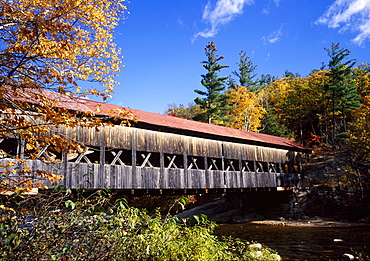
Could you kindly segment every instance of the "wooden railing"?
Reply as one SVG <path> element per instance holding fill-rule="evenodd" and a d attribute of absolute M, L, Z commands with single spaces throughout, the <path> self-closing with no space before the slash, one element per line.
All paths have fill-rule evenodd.
<path fill-rule="evenodd" d="M 71 189 L 81 187 L 88 189 L 99 189 L 103 188 L 120 189 L 217 189 L 240 188 L 269 188 L 284 187 L 282 188 L 297 187 L 300 185 L 300 174 L 292 173 L 258 172 L 214 170 L 187 169 L 131 166 L 123 165 L 118 165 L 60 162 L 53 165 L 45 165 L 44 162 L 37 160 L 28 160 L 24 162 L 31 171 L 30 177 L 37 178 L 32 176 L 38 170 L 47 171 L 56 174 L 63 175 L 64 179 L 57 183 Z M 1 159 L 0 164 L 5 167 L 7 162 L 15 162 L 11 159 Z M 0 169 L 1 173 L 5 169 L 10 170 L 18 167 L 8 167 Z M 45 185 L 49 186 L 51 185 L 48 181 L 44 180 Z"/>

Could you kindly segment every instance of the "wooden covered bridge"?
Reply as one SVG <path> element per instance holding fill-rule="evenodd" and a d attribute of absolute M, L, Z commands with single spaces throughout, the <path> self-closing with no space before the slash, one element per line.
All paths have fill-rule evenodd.
<path fill-rule="evenodd" d="M 49 167 L 39 160 L 28 160 L 29 168 L 34 172 L 38 170 L 44 170 L 63 175 L 64 179 L 58 183 L 68 188 L 78 188 L 95 189 L 108 188 L 120 190 L 186 190 L 219 189 L 281 188 L 299 187 L 301 168 L 301 160 L 309 151 L 305 148 L 287 139 L 263 134 L 255 133 L 192 121 L 170 116 L 130 109 L 138 119 L 131 127 L 113 126 L 104 127 L 98 131 L 94 128 L 73 128 L 57 127 L 54 131 L 83 143 L 89 148 L 81 154 L 62 153 L 60 157 L 61 161 Z M 73 100 L 67 97 L 62 103 L 64 107 L 79 111 L 94 110 L 98 105 L 102 114 L 121 107 L 109 104 L 100 104 L 96 102 L 84 99 Z M 18 149 L 9 150 L 9 141 L 0 142 L 0 148 L 9 151 L 23 151 L 18 143 Z M 39 154 L 47 155 L 47 148 L 43 148 Z M 0 160 L 3 164 L 8 160 L 5 156 Z"/>

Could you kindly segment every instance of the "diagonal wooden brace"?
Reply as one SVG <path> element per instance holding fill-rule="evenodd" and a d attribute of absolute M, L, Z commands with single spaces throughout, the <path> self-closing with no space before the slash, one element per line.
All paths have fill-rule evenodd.
<path fill-rule="evenodd" d="M 151 155 L 151 153 L 146 154 L 148 155 L 142 154 L 141 155 L 144 160 L 141 166 L 142 167 L 144 167 L 147 163 L 149 167 L 153 167 L 154 166 L 150 163 L 149 159 Z"/>
<path fill-rule="evenodd" d="M 167 158 L 170 162 L 167 168 L 171 168 L 173 164 L 174 168 L 178 168 L 176 164 L 174 162 L 176 158 L 176 155 L 174 155 L 171 157 L 172 156 L 167 156 Z"/>
<path fill-rule="evenodd" d="M 114 165 L 116 165 L 114 164 L 118 161 L 120 164 L 121 165 L 125 165 L 120 158 L 120 154 L 121 155 L 123 151 L 122 150 L 118 151 L 118 153 L 114 152 L 116 151 L 111 151 L 112 155 L 115 156 L 111 163 L 109 164 Z"/>

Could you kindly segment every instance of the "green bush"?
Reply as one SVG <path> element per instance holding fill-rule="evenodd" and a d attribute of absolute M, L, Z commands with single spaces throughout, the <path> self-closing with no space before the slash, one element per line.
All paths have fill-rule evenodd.
<path fill-rule="evenodd" d="M 15 212 L 2 209 L 0 229 L 1 233 L 0 246 L 0 260 L 7 260 L 280 260 L 279 256 L 271 250 L 267 248 L 229 238 L 220 239 L 212 234 L 215 224 L 202 215 L 195 217 L 191 220 L 179 220 L 178 218 L 169 216 L 163 217 L 159 211 L 152 215 L 141 209 L 129 207 L 123 198 L 111 204 L 108 190 L 104 190 L 87 198 L 73 198 L 67 193 L 55 193 L 46 197 L 30 200 L 23 200 L 12 206 Z M 185 199 L 181 199 L 178 203 L 182 205 Z"/>

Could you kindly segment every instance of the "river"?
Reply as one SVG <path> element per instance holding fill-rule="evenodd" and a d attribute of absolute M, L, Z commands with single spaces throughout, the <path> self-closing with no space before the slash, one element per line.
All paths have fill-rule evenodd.
<path fill-rule="evenodd" d="M 264 244 L 277 251 L 284 260 L 342 260 L 342 254 L 347 253 L 360 252 L 370 256 L 370 226 L 317 227 L 297 226 L 271 225 L 248 223 L 242 224 L 225 224 L 219 225 L 216 229 L 215 234 L 219 236 L 229 236 L 250 241 L 255 241 Z"/>

